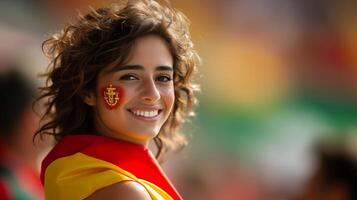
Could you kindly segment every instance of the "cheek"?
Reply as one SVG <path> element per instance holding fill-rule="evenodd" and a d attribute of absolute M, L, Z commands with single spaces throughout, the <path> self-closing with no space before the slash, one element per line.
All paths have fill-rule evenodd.
<path fill-rule="evenodd" d="M 175 99 L 174 89 L 172 88 L 173 89 L 169 89 L 164 92 L 163 95 L 164 100 L 166 105 L 171 109 L 174 103 Z"/>
<path fill-rule="evenodd" d="M 101 95 L 106 108 L 109 110 L 112 110 L 118 107 L 121 103 L 123 99 L 125 93 L 123 88 L 118 86 L 114 86 L 110 84 L 109 86 L 103 87 L 100 90 Z"/>

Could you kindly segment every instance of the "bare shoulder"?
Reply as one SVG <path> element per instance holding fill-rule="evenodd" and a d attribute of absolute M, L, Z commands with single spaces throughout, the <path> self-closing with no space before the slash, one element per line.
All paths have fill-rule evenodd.
<path fill-rule="evenodd" d="M 136 182 L 132 181 L 126 181 L 118 183 L 106 187 L 99 190 L 95 192 L 85 200 L 100 200 L 104 199 L 109 200 L 139 200 L 137 199 L 144 200 L 152 200 L 149 194 L 144 187 L 140 184 Z"/>

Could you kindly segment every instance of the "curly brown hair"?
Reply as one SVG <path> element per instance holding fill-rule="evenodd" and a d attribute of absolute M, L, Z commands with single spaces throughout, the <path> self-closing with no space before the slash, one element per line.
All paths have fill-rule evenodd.
<path fill-rule="evenodd" d="M 43 75 L 47 77 L 45 88 L 41 88 L 42 95 L 37 100 L 46 99 L 46 111 L 42 119 L 50 120 L 38 129 L 34 136 L 48 134 L 53 135 L 57 141 L 69 134 L 94 133 L 93 120 L 93 112 L 90 106 L 83 102 L 81 95 L 86 91 L 94 91 L 99 73 L 109 64 L 121 65 L 127 60 L 136 39 L 149 34 L 154 34 L 163 38 L 168 45 L 174 60 L 174 77 L 175 99 L 173 109 L 169 117 L 154 140 L 158 148 L 157 157 L 161 162 L 168 151 L 181 149 L 187 142 L 187 137 L 180 133 L 178 129 L 186 117 L 194 114 L 192 108 L 197 101 L 193 93 L 199 88 L 193 82 L 193 75 L 200 61 L 198 54 L 194 49 L 189 32 L 188 21 L 184 15 L 167 4 L 162 5 L 152 0 L 130 0 L 125 3 L 112 5 L 108 7 L 96 9 L 90 9 L 89 13 L 84 16 L 80 15 L 77 21 L 64 27 L 61 32 L 53 35 L 42 43 L 42 50 L 51 61 L 48 68 L 49 72 Z"/>

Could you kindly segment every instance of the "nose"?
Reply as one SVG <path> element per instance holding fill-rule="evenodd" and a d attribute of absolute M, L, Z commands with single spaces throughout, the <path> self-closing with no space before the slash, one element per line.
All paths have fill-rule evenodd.
<path fill-rule="evenodd" d="M 142 90 L 141 95 L 142 100 L 147 103 L 153 103 L 157 102 L 160 98 L 160 92 L 156 85 L 154 80 L 150 79 L 150 80 L 145 81 L 142 86 Z"/>

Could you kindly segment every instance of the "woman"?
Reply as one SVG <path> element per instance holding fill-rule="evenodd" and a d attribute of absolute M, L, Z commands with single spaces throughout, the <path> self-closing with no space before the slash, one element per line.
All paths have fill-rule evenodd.
<path fill-rule="evenodd" d="M 61 33 L 54 35 L 43 43 L 43 50 L 52 60 L 46 86 L 40 99 L 48 98 L 47 109 L 44 117 L 50 120 L 38 130 L 37 134 L 51 134 L 59 141 L 43 162 L 41 176 L 45 187 L 46 199 L 182 199 L 159 166 L 157 160 L 162 161 L 168 151 L 180 149 L 186 142 L 185 138 L 178 132 L 178 128 L 188 114 L 192 114 L 192 107 L 195 102 L 194 93 L 196 87 L 192 82 L 192 77 L 199 60 L 188 31 L 188 22 L 183 14 L 167 6 L 163 6 L 152 0 L 141 0 L 94 10 L 82 17 L 74 24 L 66 26 Z M 156 159 L 147 148 L 148 144 L 153 138 L 158 148 Z"/>

